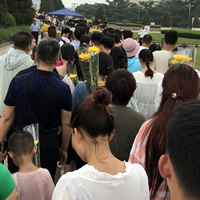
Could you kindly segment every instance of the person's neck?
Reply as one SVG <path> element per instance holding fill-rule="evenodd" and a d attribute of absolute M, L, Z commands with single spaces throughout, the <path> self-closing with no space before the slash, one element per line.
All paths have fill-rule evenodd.
<path fill-rule="evenodd" d="M 34 171 L 38 169 L 32 162 L 32 154 L 31 156 L 29 155 L 22 155 L 19 160 L 18 162 L 19 164 L 19 171 L 17 172 L 30 172 Z"/>
<path fill-rule="evenodd" d="M 26 49 L 22 49 L 17 47 L 14 49 L 18 50 L 23 51 L 28 54 L 30 52 Z"/>
<path fill-rule="evenodd" d="M 165 43 L 164 49 L 167 51 L 172 51 L 176 46 L 176 44 L 172 45 L 168 44 Z"/>
<path fill-rule="evenodd" d="M 104 48 L 104 53 L 108 54 L 109 56 L 110 52 L 110 49 L 108 49 Z"/>
<path fill-rule="evenodd" d="M 150 45 L 146 44 L 147 43 L 143 43 L 142 46 L 143 47 L 149 48 Z"/>
<path fill-rule="evenodd" d="M 144 73 L 148 70 L 148 69 L 146 65 L 147 64 L 141 63 L 142 70 L 139 70 Z M 155 72 L 152 68 L 151 62 L 150 64 L 150 68 L 155 74 Z"/>
<path fill-rule="evenodd" d="M 99 140 L 98 141 L 98 145 L 95 145 L 95 144 L 91 142 L 91 145 L 90 145 L 88 150 L 86 154 L 86 160 L 88 165 L 93 165 L 95 167 L 105 162 L 109 162 L 109 160 L 115 158 L 111 152 L 110 149 L 108 141 L 105 141 L 105 139 L 101 139 Z"/>
<path fill-rule="evenodd" d="M 55 67 L 54 65 L 49 66 L 49 65 L 42 64 L 38 64 L 37 67 L 38 70 L 46 71 L 53 72 L 53 71 Z"/>

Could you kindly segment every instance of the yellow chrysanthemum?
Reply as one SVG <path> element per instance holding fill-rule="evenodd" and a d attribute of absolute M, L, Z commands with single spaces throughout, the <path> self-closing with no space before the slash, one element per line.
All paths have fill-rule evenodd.
<path fill-rule="evenodd" d="M 174 59 L 170 62 L 173 64 L 178 64 L 178 61 L 175 59 Z"/>
<path fill-rule="evenodd" d="M 192 58 L 185 55 L 182 55 L 177 54 L 173 55 L 173 57 L 174 58 L 171 62 L 172 64 L 176 64 L 181 63 L 182 64 L 186 62 L 190 62 L 192 59 Z"/>
<path fill-rule="evenodd" d="M 35 140 L 34 143 L 36 145 L 40 142 L 37 140 Z"/>
<path fill-rule="evenodd" d="M 77 77 L 77 74 L 70 74 L 70 78 L 73 79 Z"/>
<path fill-rule="evenodd" d="M 79 56 L 79 58 L 82 60 L 80 61 L 89 62 L 90 54 L 91 53 L 81 53 Z"/>
<path fill-rule="evenodd" d="M 100 51 L 98 47 L 94 46 L 90 47 L 89 47 L 88 51 L 89 49 L 89 52 L 99 53 L 99 51 Z"/>
<path fill-rule="evenodd" d="M 44 25 L 46 26 L 43 26 L 42 30 L 46 32 L 48 31 L 49 25 Z"/>
<path fill-rule="evenodd" d="M 99 29 L 93 29 L 89 30 L 90 33 L 97 32 L 101 32 L 99 33 L 103 32 Z"/>
<path fill-rule="evenodd" d="M 56 31 L 57 34 L 61 34 L 61 31 Z"/>

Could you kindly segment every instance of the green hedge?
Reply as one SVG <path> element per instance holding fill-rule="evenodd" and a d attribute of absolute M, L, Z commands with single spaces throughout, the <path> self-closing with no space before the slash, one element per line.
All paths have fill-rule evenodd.
<path fill-rule="evenodd" d="M 150 28 L 161 28 L 161 25 L 151 25 Z"/>
<path fill-rule="evenodd" d="M 133 27 L 141 27 L 141 24 L 129 23 L 113 22 L 109 22 L 109 24 L 114 25 L 120 26 Z"/>
<path fill-rule="evenodd" d="M 0 28 L 0 43 L 11 42 L 12 42 L 13 35 L 17 32 L 20 31 L 30 31 L 29 26 L 21 25 L 23 26 L 19 26 L 4 28 Z"/>
<path fill-rule="evenodd" d="M 200 39 L 200 31 L 190 30 L 191 29 L 186 30 L 188 29 L 173 29 L 171 30 L 176 30 L 178 33 L 179 37 L 189 38 Z M 161 33 L 164 34 L 168 31 L 170 30 L 162 30 Z"/>
<path fill-rule="evenodd" d="M 8 27 L 16 26 L 16 21 L 12 14 L 11 14 L 7 12 L 5 16 L 5 26 Z"/>

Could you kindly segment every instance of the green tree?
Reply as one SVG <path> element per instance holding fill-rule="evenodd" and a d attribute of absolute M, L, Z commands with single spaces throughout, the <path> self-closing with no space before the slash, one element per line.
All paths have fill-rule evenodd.
<path fill-rule="evenodd" d="M 7 1 L 5 0 L 0 0 L 0 25 L 4 26 L 5 24 L 5 18 L 7 11 Z"/>
<path fill-rule="evenodd" d="M 39 12 L 44 12 L 46 14 L 55 10 L 54 7 L 54 1 L 52 0 L 41 0 L 40 8 Z"/>
<path fill-rule="evenodd" d="M 168 12 L 164 14 L 162 19 L 161 26 L 164 27 L 171 27 L 171 18 Z"/>
<path fill-rule="evenodd" d="M 199 17 L 196 15 L 193 22 L 193 27 L 196 28 L 200 28 L 200 24 Z"/>
<path fill-rule="evenodd" d="M 75 12 L 76 10 L 76 12 L 81 14 L 89 19 L 90 17 L 90 19 L 95 16 L 95 14 L 96 10 L 99 5 L 100 4 L 94 4 L 94 5 L 86 3 L 87 4 L 82 4 L 76 7 Z"/>
<path fill-rule="evenodd" d="M 5 16 L 5 26 L 7 27 L 11 27 L 16 26 L 16 21 L 14 17 L 9 13 L 7 12 Z"/>
<path fill-rule="evenodd" d="M 54 10 L 64 9 L 62 8 L 64 8 L 64 4 L 63 4 L 62 0 L 53 0 L 54 4 Z"/>
<path fill-rule="evenodd" d="M 34 10 L 32 7 L 32 0 L 7 0 L 8 10 L 9 13 L 12 14 L 16 21 L 16 23 L 17 25 L 22 24 L 30 24 L 32 21 L 33 20 L 35 11 Z"/>
<path fill-rule="evenodd" d="M 101 5 L 101 6 L 98 7 L 95 13 L 95 20 L 98 21 L 100 20 L 102 22 L 106 22 L 106 16 L 104 8 L 105 7 Z"/>
<path fill-rule="evenodd" d="M 142 20 L 142 23 L 145 23 L 145 25 L 150 25 L 150 17 L 148 13 L 146 11 Z"/>

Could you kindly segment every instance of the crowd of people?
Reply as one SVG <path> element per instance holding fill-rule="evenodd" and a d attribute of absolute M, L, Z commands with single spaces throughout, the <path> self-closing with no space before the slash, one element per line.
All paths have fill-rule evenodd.
<path fill-rule="evenodd" d="M 63 28 L 61 40 L 57 41 L 56 27 L 50 26 L 48 30 L 48 37 L 38 41 L 38 33 L 40 28 L 35 21 L 30 28 L 32 34 L 24 31 L 17 32 L 13 38 L 13 46 L 6 54 L 0 57 L 0 200 L 36 200 L 62 200 L 66 199 L 87 200 L 120 199 L 131 200 L 195 200 L 200 198 L 200 172 L 199 167 L 200 161 L 197 156 L 200 151 L 200 125 L 199 102 L 200 83 L 198 74 L 196 70 L 183 62 L 178 64 L 170 64 L 172 53 L 177 46 L 178 36 L 177 32 L 173 30 L 166 32 L 164 39 L 164 50 L 157 44 L 152 44 L 152 37 L 145 28 L 143 24 L 137 41 L 133 39 L 133 32 L 129 30 L 122 31 L 104 26 L 102 30 L 89 32 L 89 28 L 83 22 Z M 79 49 L 91 47 L 97 47 L 99 58 L 99 74 L 98 87 L 90 94 L 83 73 L 79 57 Z M 70 75 L 70 71 L 75 68 L 77 72 L 77 84 Z M 39 151 L 39 166 L 32 160 Z M 61 166 L 63 173 L 60 178 L 56 173 Z M 35 140 L 34 131 L 39 133 L 39 138 Z M 33 133 L 28 130 L 34 127 Z"/>

